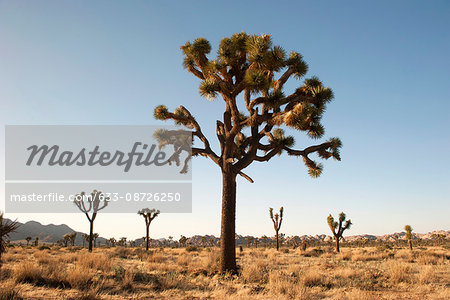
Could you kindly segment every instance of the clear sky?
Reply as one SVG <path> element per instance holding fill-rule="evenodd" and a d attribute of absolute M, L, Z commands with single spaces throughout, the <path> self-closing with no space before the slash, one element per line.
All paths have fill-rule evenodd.
<path fill-rule="evenodd" d="M 338 136 L 343 140 L 342 162 L 325 161 L 323 175 L 318 179 L 309 178 L 301 160 L 286 156 L 276 157 L 268 163 L 254 165 L 246 170 L 256 183 L 238 179 L 237 232 L 244 235 L 274 234 L 267 207 L 286 207 L 282 231 L 288 235 L 328 233 L 325 216 L 345 211 L 355 225 L 347 234 L 383 234 L 402 230 L 404 224 L 411 224 L 417 233 L 450 228 L 450 30 L 450 3 L 446 1 L 228 1 L 93 1 L 0 1 L 0 124 L 159 124 L 153 117 L 153 108 L 160 103 L 172 109 L 183 103 L 196 116 L 210 140 L 214 140 L 215 120 L 221 117 L 223 101 L 209 102 L 198 95 L 198 80 L 182 68 L 182 57 L 179 46 L 198 37 L 208 38 L 216 50 L 219 40 L 241 30 L 252 34 L 271 33 L 274 43 L 301 53 L 310 66 L 307 76 L 317 75 L 334 90 L 335 96 L 324 117 L 327 137 Z M 206 159 L 196 158 L 193 163 L 193 214 L 163 214 L 152 224 L 151 233 L 154 237 L 220 233 L 220 212 L 221 182 L 219 169 Z M 141 237 L 144 233 L 144 220 L 136 214 L 103 214 L 96 219 L 96 231 L 106 237 Z M 89 224 L 83 215 L 5 214 L 22 222 L 34 219 L 43 223 L 67 224 L 77 230 L 87 232 Z M 298 148 L 315 143 L 298 134 Z M 4 132 L 1 131 L 1 167 L 4 171 Z M 301 83 L 293 81 L 287 87 L 292 90 Z M 0 197 L 0 210 L 4 205 L 3 190 Z"/>

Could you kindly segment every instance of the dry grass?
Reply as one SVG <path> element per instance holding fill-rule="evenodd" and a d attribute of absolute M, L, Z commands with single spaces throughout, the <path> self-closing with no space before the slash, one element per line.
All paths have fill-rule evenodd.
<path fill-rule="evenodd" d="M 0 275 L 0 299 L 150 299 L 406 299 L 449 299 L 450 257 L 449 250 L 442 248 L 417 249 L 412 252 L 406 249 L 345 248 L 337 255 L 328 247 L 309 248 L 305 251 L 293 250 L 278 252 L 274 249 L 246 249 L 237 255 L 240 267 L 240 275 L 218 274 L 219 253 L 217 248 L 191 250 L 179 249 L 154 249 L 148 252 L 140 248 L 99 248 L 89 254 L 85 249 L 67 248 L 44 250 L 17 247 L 7 252 Z"/>

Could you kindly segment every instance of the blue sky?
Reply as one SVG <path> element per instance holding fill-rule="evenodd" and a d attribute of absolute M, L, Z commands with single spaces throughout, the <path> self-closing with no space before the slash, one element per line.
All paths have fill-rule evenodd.
<path fill-rule="evenodd" d="M 342 162 L 326 161 L 323 176 L 318 179 L 309 178 L 301 160 L 284 156 L 275 158 L 268 163 L 254 165 L 247 169 L 255 183 L 238 180 L 237 233 L 254 235 L 273 234 L 272 225 L 268 217 L 268 207 L 285 206 L 285 219 L 282 230 L 286 235 L 328 233 L 325 216 L 345 211 L 355 225 L 347 234 L 382 234 L 401 230 L 409 222 L 417 233 L 450 228 L 450 157 L 450 84 L 450 4 L 446 1 L 288 1 L 277 3 L 266 1 L 231 1 L 216 3 L 209 1 L 145 1 L 140 2 L 102 1 L 0 1 L 0 124 L 159 124 L 153 118 L 153 108 L 160 103 L 173 109 L 182 103 L 194 114 L 208 136 L 214 141 L 215 120 L 221 116 L 223 104 L 220 100 L 209 102 L 198 95 L 198 80 L 183 69 L 179 46 L 198 37 L 206 37 L 216 50 L 220 39 L 240 31 L 254 34 L 271 33 L 274 43 L 301 53 L 310 66 L 307 76 L 317 75 L 334 90 L 335 96 L 325 115 L 326 137 L 338 136 L 343 140 Z M 206 159 L 198 158 L 193 162 L 193 214 L 162 214 L 152 226 L 151 232 L 154 237 L 220 233 L 221 178 L 218 168 Z M 136 215 L 99 215 L 95 230 L 104 236 L 140 237 L 143 233 L 143 220 Z M 23 222 L 32 219 L 45 223 L 66 223 L 77 230 L 88 231 L 87 221 L 83 215 L 6 215 Z M 297 133 L 297 146 L 302 148 L 315 142 Z M 302 82 L 293 80 L 286 86 L 291 91 Z M 0 163 L 4 167 L 3 148 Z M 5 200 L 2 193 L 0 210 Z"/>

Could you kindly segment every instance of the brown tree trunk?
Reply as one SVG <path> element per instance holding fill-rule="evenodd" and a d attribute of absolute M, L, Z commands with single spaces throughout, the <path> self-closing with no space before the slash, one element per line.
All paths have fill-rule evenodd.
<path fill-rule="evenodd" d="M 276 250 L 279 251 L 279 234 L 277 230 L 276 233 Z"/>
<path fill-rule="evenodd" d="M 413 249 L 412 245 L 412 241 L 410 238 L 408 241 L 409 247 L 412 252 Z"/>
<path fill-rule="evenodd" d="M 149 249 L 149 228 L 150 224 L 146 224 L 146 251 L 150 250 Z"/>
<path fill-rule="evenodd" d="M 93 225 L 94 221 L 92 220 L 90 223 L 90 229 L 89 242 L 88 251 L 91 252 L 92 252 L 93 248 Z"/>
<path fill-rule="evenodd" d="M 340 253 L 338 252 L 340 252 L 339 243 L 339 237 L 335 237 L 336 243 L 336 252 Z"/>
<path fill-rule="evenodd" d="M 236 261 L 235 230 L 236 199 L 236 175 L 231 172 L 227 172 L 223 171 L 222 174 L 223 181 L 222 202 L 221 231 L 220 256 L 220 271 L 223 273 L 227 272 L 236 273 L 237 271 Z"/>

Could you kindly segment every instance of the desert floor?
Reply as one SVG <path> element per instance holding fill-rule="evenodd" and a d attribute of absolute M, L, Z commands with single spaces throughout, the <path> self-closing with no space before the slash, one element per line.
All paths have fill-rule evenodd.
<path fill-rule="evenodd" d="M 412 252 L 404 248 L 385 249 L 369 248 L 343 248 L 338 255 L 329 247 L 309 248 L 305 251 L 298 249 L 283 249 L 278 252 L 274 249 L 254 248 L 244 248 L 243 252 L 237 251 L 241 270 L 239 276 L 217 275 L 218 248 L 167 248 L 153 249 L 147 253 L 141 248 L 99 248 L 90 253 L 85 249 L 78 247 L 43 249 L 47 247 L 13 247 L 3 255 L 3 265 L 0 276 L 0 299 L 450 299 L 450 250 L 442 247 L 418 247 Z"/>

